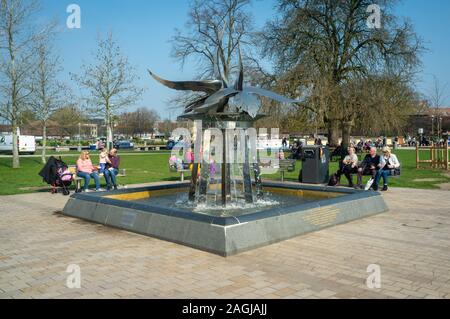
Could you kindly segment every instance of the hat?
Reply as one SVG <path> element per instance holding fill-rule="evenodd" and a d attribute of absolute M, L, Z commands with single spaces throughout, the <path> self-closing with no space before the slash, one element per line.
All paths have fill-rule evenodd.
<path fill-rule="evenodd" d="M 391 151 L 390 147 L 386 146 L 384 148 L 383 146 L 382 152 L 385 153 L 391 153 Z"/>

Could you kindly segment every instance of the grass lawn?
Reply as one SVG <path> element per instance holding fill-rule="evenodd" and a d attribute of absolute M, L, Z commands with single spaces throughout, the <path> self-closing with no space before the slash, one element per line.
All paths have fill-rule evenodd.
<path fill-rule="evenodd" d="M 170 173 L 168 167 L 168 161 L 169 153 L 165 152 L 152 152 L 150 153 L 137 153 L 129 154 L 125 153 L 121 155 L 121 168 L 127 169 L 127 176 L 119 179 L 119 184 L 128 184 L 145 183 L 161 181 L 177 181 L 180 177 L 178 173 Z M 46 186 L 38 174 L 43 166 L 39 157 L 25 157 L 21 159 L 21 168 L 16 170 L 11 168 L 11 158 L 0 158 L 0 195 L 5 195 L 25 193 L 36 191 Z M 437 184 L 446 183 L 450 183 L 450 179 L 449 175 L 445 176 L 443 170 L 439 170 L 423 169 L 417 170 L 415 162 L 415 151 L 407 150 L 398 150 L 396 152 L 402 164 L 402 175 L 398 178 L 391 178 L 390 183 L 391 186 L 429 189 L 438 188 Z M 297 181 L 302 162 L 298 161 L 296 167 L 296 172 L 286 173 L 286 180 Z M 68 164 L 74 164 L 77 158 L 78 154 L 72 153 L 70 154 L 60 154 L 63 160 Z M 330 166 L 330 173 L 336 172 L 338 164 L 334 161 Z M 280 178 L 279 174 L 263 176 L 265 178 L 276 179 Z M 104 180 L 102 177 L 102 182 L 104 185 Z"/>
<path fill-rule="evenodd" d="M 417 188 L 426 189 L 439 189 L 438 184 L 446 183 L 450 183 L 450 173 L 449 171 L 446 177 L 444 170 L 430 169 L 422 168 L 418 170 L 416 167 L 416 154 L 415 150 L 396 150 L 395 153 L 397 155 L 402 166 L 401 176 L 393 178 L 390 178 L 389 185 L 395 187 Z M 299 170 L 301 169 L 301 165 L 300 161 L 297 161 L 295 172 L 285 173 L 285 180 L 298 181 Z M 330 175 L 338 170 L 338 162 L 332 162 L 330 165 Z M 424 160 L 429 159 L 429 153 L 424 152 L 419 156 Z M 275 174 L 264 177 L 274 179 L 279 178 L 279 174 Z M 341 182 L 343 186 L 347 184 L 346 178 L 342 175 Z M 366 154 L 358 154 L 360 161 Z M 369 177 L 364 177 L 363 182 L 368 181 Z M 421 167 L 427 167 L 423 163 Z M 356 183 L 356 176 L 353 181 Z"/>
<path fill-rule="evenodd" d="M 120 177 L 118 181 L 121 185 L 162 181 L 175 181 L 180 179 L 179 173 L 170 173 L 168 167 L 168 162 L 169 154 L 153 153 L 121 155 L 121 168 L 126 169 L 127 177 Z M 0 158 L 0 195 L 16 194 L 32 192 L 39 188 L 47 186 L 38 175 L 43 166 L 40 157 L 26 157 L 21 159 L 21 168 L 16 170 L 11 168 L 11 158 Z M 78 154 L 67 154 L 60 157 L 69 165 L 75 164 Z M 100 182 L 105 183 L 103 177 Z"/>

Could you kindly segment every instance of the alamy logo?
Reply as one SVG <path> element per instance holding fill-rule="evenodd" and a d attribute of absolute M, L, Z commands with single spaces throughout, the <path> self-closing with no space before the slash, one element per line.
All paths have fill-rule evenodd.
<path fill-rule="evenodd" d="M 381 9 L 379 5 L 375 4 L 370 4 L 365 12 L 370 14 L 366 22 L 368 28 L 371 29 L 380 29 L 381 27 Z"/>
<path fill-rule="evenodd" d="M 81 270 L 80 266 L 75 264 L 72 264 L 67 267 L 66 272 L 70 274 L 67 278 L 66 282 L 66 286 L 70 289 L 80 289 L 81 287 Z"/>
<path fill-rule="evenodd" d="M 260 169 L 262 174 L 273 174 L 278 172 L 280 158 L 284 158 L 281 141 L 278 128 L 272 128 L 269 136 L 267 128 L 259 128 L 259 135 L 256 129 L 251 127 L 246 129 L 238 128 L 229 128 L 225 129 L 211 128 L 202 131 L 202 121 L 195 121 L 196 125 L 196 137 L 193 142 L 191 132 L 185 128 L 177 128 L 172 132 L 172 136 L 180 138 L 173 148 L 171 154 L 171 159 L 190 164 L 194 163 L 198 164 L 203 162 L 215 164 L 243 164 L 247 162 L 250 164 L 260 164 Z"/>
<path fill-rule="evenodd" d="M 67 7 L 66 12 L 70 14 L 66 20 L 66 24 L 69 29 L 80 29 L 81 27 L 81 9 L 79 5 L 75 4 L 71 4 Z"/>
<path fill-rule="evenodd" d="M 367 267 L 367 272 L 371 274 L 367 277 L 366 284 L 369 289 L 380 289 L 381 287 L 381 267 L 376 264 L 372 264 Z"/>

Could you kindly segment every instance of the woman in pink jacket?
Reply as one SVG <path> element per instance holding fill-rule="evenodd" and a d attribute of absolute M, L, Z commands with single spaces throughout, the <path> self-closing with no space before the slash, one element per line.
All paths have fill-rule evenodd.
<path fill-rule="evenodd" d="M 77 161 L 77 176 L 84 179 L 84 184 L 83 191 L 87 192 L 91 191 L 88 189 L 91 178 L 95 180 L 96 191 L 103 191 L 100 187 L 100 180 L 99 176 L 97 172 L 98 168 L 93 165 L 90 158 L 89 152 L 83 151 Z"/>

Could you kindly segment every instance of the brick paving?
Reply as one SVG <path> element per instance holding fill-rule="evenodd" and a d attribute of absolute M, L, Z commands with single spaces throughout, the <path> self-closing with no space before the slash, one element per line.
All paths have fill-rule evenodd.
<path fill-rule="evenodd" d="M 0 197 L 0 298 L 450 298 L 450 193 L 446 191 L 393 189 L 384 195 L 390 212 L 330 228 L 227 258 L 221 257 L 172 243 L 67 217 L 60 214 L 67 197 L 42 193 Z M 67 276 L 66 269 L 71 263 L 81 266 L 81 289 L 69 289 L 66 285 Z M 381 266 L 381 289 L 369 289 L 366 284 L 367 268 L 371 263 Z"/>

